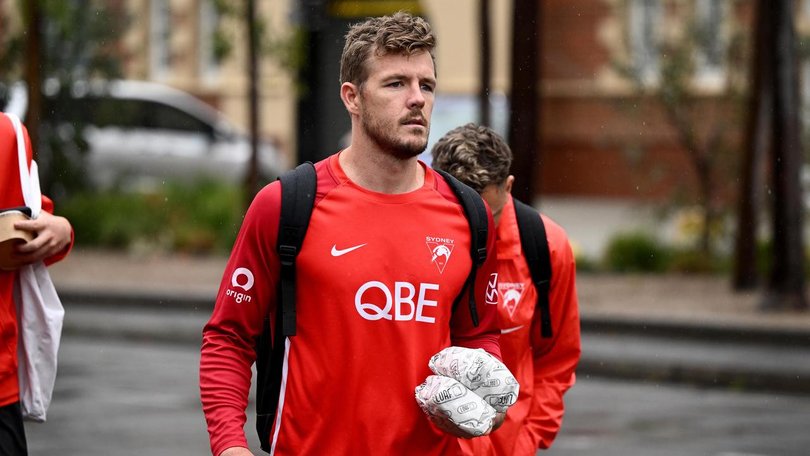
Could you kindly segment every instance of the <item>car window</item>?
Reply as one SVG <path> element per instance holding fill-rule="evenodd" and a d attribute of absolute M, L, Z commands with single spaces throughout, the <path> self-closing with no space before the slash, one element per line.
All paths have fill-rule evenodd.
<path fill-rule="evenodd" d="M 151 101 L 105 97 L 83 97 L 75 100 L 75 107 L 72 111 L 72 120 L 93 125 L 101 128 L 108 127 L 127 129 L 159 129 L 201 133 L 209 136 L 213 136 L 213 127 L 190 114 L 168 105 Z"/>
<path fill-rule="evenodd" d="M 107 127 L 112 127 L 129 129 L 136 128 L 145 128 L 143 103 L 135 100 L 125 100 L 91 96 L 68 99 L 67 100 L 50 97 L 46 98 L 46 108 L 54 113 L 60 122 L 69 122 L 80 126 L 91 125 L 102 128 Z"/>
<path fill-rule="evenodd" d="M 114 127 L 126 129 L 147 128 L 147 107 L 144 102 L 137 100 L 120 99 L 110 98 L 85 98 L 80 100 L 84 106 L 87 117 L 85 121 L 98 127 Z"/>
<path fill-rule="evenodd" d="M 203 133 L 209 136 L 213 136 L 213 128 L 199 119 L 185 112 L 171 106 L 158 103 L 153 103 L 149 102 L 146 107 L 148 111 L 147 120 L 147 125 L 152 128 L 174 130 Z"/>

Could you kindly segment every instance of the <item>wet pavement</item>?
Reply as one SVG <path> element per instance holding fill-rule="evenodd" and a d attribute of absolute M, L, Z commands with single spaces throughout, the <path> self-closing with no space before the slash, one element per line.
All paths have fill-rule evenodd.
<path fill-rule="evenodd" d="M 199 401 L 197 381 L 198 347 L 193 344 L 66 336 L 63 340 L 56 390 L 46 423 L 26 425 L 31 456 L 59 455 L 108 456 L 176 456 L 209 454 L 207 433 Z M 810 419 L 810 397 L 771 393 L 758 393 L 702 388 L 653 381 L 611 380 L 580 374 L 577 384 L 566 396 L 567 411 L 562 430 L 551 451 L 537 453 L 553 456 L 593 455 L 608 456 L 646 455 L 657 456 L 704 455 L 709 456 L 804 455 L 810 446 L 810 436 L 806 429 Z M 253 412 L 248 410 L 247 435 L 256 454 L 261 454 L 253 432 Z"/>

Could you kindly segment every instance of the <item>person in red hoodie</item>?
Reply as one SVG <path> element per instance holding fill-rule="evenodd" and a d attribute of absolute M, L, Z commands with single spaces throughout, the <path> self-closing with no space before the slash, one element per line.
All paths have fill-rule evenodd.
<path fill-rule="evenodd" d="M 580 323 L 575 282 L 575 261 L 566 232 L 547 216 L 539 214 L 545 227 L 551 262 L 551 281 L 549 295 L 552 337 L 541 337 L 539 310 L 535 309 L 537 294 L 520 241 L 513 198 L 510 193 L 515 178 L 509 172 L 512 160 L 512 152 L 500 136 L 488 127 L 467 124 L 450 131 L 436 143 L 432 151 L 434 168 L 444 170 L 480 193 L 492 210 L 496 226 L 496 244 L 499 302 L 498 322 L 501 331 L 500 344 L 503 361 L 521 385 L 517 403 L 511 407 L 503 425 L 489 436 L 461 442 L 471 448 L 475 455 L 534 456 L 539 449 L 549 449 L 561 426 L 564 410 L 563 395 L 575 383 L 575 369 L 580 358 Z"/>
<path fill-rule="evenodd" d="M 18 456 L 28 454 L 19 399 L 17 348 L 18 334 L 16 311 L 13 295 L 14 283 L 18 275 L 17 269 L 0 269 L 0 455 Z M 68 220 L 63 217 L 53 215 L 53 202 L 43 195 L 42 202 L 42 211 L 37 219 L 18 221 L 14 223 L 14 229 L 30 234 L 31 240 L 16 246 L 10 251 L 11 261 L 3 264 L 13 264 L 17 267 L 42 261 L 49 265 L 64 258 L 73 245 L 73 230 Z M 21 187 L 16 133 L 10 120 L 6 115 L 0 115 L 0 210 L 24 206 L 24 202 Z M 23 128 L 27 162 L 30 170 L 32 150 L 27 131 Z"/>

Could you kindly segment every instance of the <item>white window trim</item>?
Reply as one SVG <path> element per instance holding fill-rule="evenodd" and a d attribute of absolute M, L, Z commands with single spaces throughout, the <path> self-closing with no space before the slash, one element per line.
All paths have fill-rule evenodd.
<path fill-rule="evenodd" d="M 659 45 L 659 37 L 656 32 L 663 19 L 663 8 L 660 0 L 629 0 L 628 4 L 629 34 L 632 69 L 638 79 L 646 86 L 653 86 L 657 84 L 660 76 Z"/>
<path fill-rule="evenodd" d="M 218 15 L 213 0 L 201 0 L 199 5 L 199 31 L 198 64 L 200 78 L 205 82 L 211 83 L 217 80 L 220 74 L 220 64 L 217 60 L 214 54 L 214 36 L 216 32 L 218 20 Z"/>
<path fill-rule="evenodd" d="M 711 29 L 717 32 L 715 37 L 718 55 L 716 62 L 711 62 L 707 49 L 700 47 L 696 50 L 695 61 L 695 83 L 701 87 L 721 87 L 725 80 L 727 71 L 723 55 L 727 50 L 728 42 L 723 32 L 723 23 L 727 14 L 727 2 L 722 0 L 699 0 L 694 2 L 695 25 L 702 28 L 704 24 L 715 24 Z M 716 16 L 712 17 L 713 12 Z"/>
<path fill-rule="evenodd" d="M 149 43 L 149 68 L 151 79 L 156 80 L 165 80 L 169 75 L 171 68 L 171 49 L 170 45 L 171 15 L 170 3 L 169 0 L 150 0 Z"/>

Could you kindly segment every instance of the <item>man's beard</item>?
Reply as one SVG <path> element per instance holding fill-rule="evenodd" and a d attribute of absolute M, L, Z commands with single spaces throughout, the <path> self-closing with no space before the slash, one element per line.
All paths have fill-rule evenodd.
<path fill-rule="evenodd" d="M 393 128 L 373 118 L 365 110 L 361 116 L 361 123 L 366 133 L 375 144 L 381 149 L 387 152 L 392 156 L 398 159 L 403 160 L 409 159 L 419 155 L 424 151 L 427 145 L 427 133 L 424 138 L 412 138 L 405 140 L 396 137 L 394 129 L 400 126 L 399 119 Z M 412 117 L 421 116 L 421 113 L 415 113 Z M 429 127 L 426 126 L 426 131 L 429 132 Z"/>

